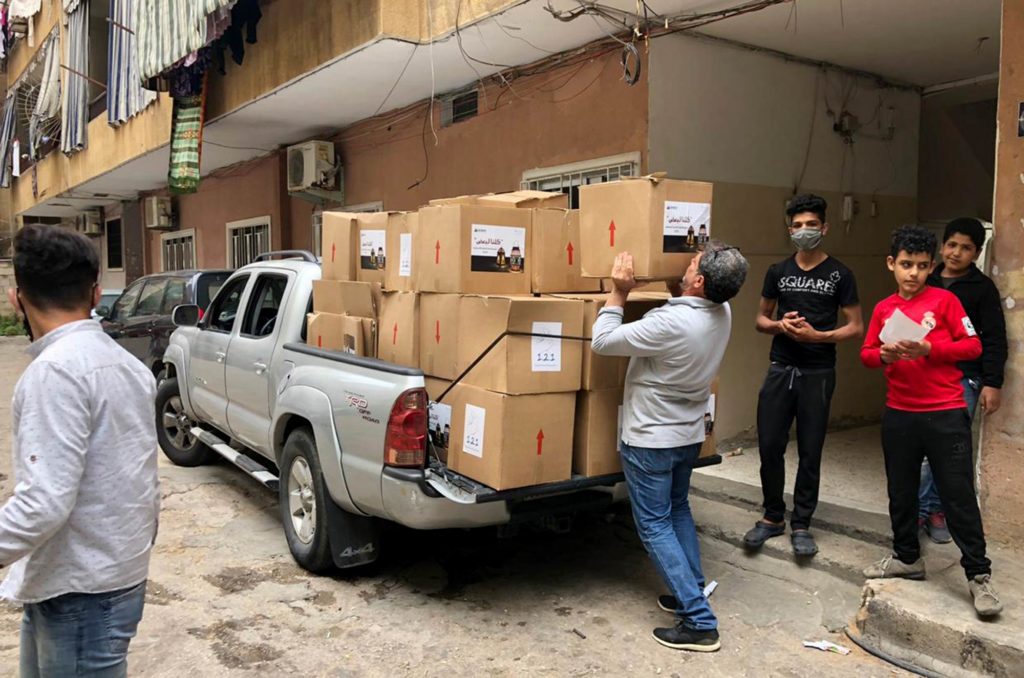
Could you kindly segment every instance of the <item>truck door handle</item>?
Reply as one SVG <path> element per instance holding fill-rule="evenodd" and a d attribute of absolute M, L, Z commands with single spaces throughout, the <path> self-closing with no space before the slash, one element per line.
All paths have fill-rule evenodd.
<path fill-rule="evenodd" d="M 217 351 L 216 353 L 215 351 L 216 362 L 221 363 L 223 363 L 225 358 L 226 358 L 226 352 L 221 351 Z"/>
<path fill-rule="evenodd" d="M 267 365 L 261 361 L 257 361 L 252 364 L 256 369 L 256 375 L 262 375 L 267 369 Z"/>

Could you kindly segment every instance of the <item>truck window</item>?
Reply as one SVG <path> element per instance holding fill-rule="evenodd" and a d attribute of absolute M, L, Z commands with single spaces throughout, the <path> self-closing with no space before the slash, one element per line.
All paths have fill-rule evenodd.
<path fill-rule="evenodd" d="M 167 283 L 167 279 L 150 279 L 146 283 L 132 317 L 150 316 L 159 314 L 161 309 L 163 299 Z"/>
<path fill-rule="evenodd" d="M 162 315 L 171 315 L 175 307 L 185 303 L 185 279 L 174 278 L 168 281 L 167 288 L 161 310 Z"/>
<path fill-rule="evenodd" d="M 145 282 L 144 280 L 140 280 L 130 286 L 120 297 L 115 303 L 109 319 L 112 321 L 120 321 L 122 322 L 132 314 Z"/>
<path fill-rule="evenodd" d="M 209 307 L 211 300 L 216 297 L 218 292 L 230 276 L 230 272 L 219 272 L 215 273 L 204 273 L 199 275 L 196 281 L 196 296 L 195 303 L 201 308 L 205 310 Z"/>
<path fill-rule="evenodd" d="M 277 317 L 286 288 L 288 280 L 286 276 L 274 274 L 265 274 L 258 277 L 246 312 L 241 334 L 252 337 L 263 337 L 272 334 L 275 326 Z"/>
<path fill-rule="evenodd" d="M 241 299 L 248 281 L 249 275 L 242 275 L 232 280 L 223 287 L 211 306 L 209 316 L 209 328 L 216 331 L 228 332 L 232 330 L 240 305 Z"/>

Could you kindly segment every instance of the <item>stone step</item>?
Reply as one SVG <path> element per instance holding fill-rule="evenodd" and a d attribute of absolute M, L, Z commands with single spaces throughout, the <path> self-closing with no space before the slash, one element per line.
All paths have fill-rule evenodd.
<path fill-rule="evenodd" d="M 879 507 L 880 512 L 867 511 L 821 500 L 814 514 L 812 529 L 818 539 L 821 531 L 828 531 L 871 544 L 886 547 L 891 543 L 891 529 L 886 506 Z M 691 478 L 691 494 L 748 510 L 748 530 L 760 516 L 762 511 L 762 492 L 760 486 L 696 471 Z M 793 505 L 792 494 L 786 492 L 785 497 L 788 507 Z"/>

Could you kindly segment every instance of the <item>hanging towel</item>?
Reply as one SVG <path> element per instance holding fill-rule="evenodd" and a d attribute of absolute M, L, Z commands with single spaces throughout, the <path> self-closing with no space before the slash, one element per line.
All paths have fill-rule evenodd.
<path fill-rule="evenodd" d="M 8 94 L 3 110 L 3 115 L 0 119 L 0 188 L 9 188 L 11 180 L 12 143 L 15 137 L 16 106 L 16 89 Z"/>
<path fill-rule="evenodd" d="M 89 42 L 88 21 L 90 0 L 66 0 L 74 3 L 75 8 L 67 17 L 66 35 L 68 40 L 67 57 L 68 62 L 65 74 L 65 85 L 61 92 L 62 131 L 61 136 L 61 151 L 68 155 L 85 148 L 87 144 L 87 130 L 89 119 L 89 81 L 82 76 L 89 73 Z"/>
<path fill-rule="evenodd" d="M 202 146 L 202 138 L 206 97 L 206 78 L 204 78 L 200 94 L 174 98 L 168 184 L 170 191 L 178 194 L 197 192 L 200 182 L 200 166 Z"/>

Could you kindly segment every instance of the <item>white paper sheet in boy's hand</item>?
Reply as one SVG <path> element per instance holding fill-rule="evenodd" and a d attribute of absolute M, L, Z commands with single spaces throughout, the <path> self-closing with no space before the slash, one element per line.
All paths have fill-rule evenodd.
<path fill-rule="evenodd" d="M 913 321 L 898 308 L 884 325 L 879 335 L 880 341 L 884 344 L 891 344 L 904 341 L 920 342 L 925 338 L 930 330 L 926 327 Z"/>

